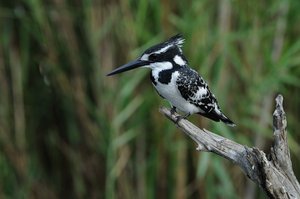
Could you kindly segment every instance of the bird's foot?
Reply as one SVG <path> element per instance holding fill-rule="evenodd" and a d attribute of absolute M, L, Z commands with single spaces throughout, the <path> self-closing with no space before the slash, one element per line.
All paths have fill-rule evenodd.
<path fill-rule="evenodd" d="M 179 121 L 183 119 L 188 119 L 186 118 L 190 116 L 190 114 L 188 113 L 183 116 L 180 115 L 176 116 L 176 120 L 175 122 L 177 125 Z"/>
<path fill-rule="evenodd" d="M 176 107 L 172 106 L 171 110 L 170 111 L 171 115 L 174 115 L 176 112 Z"/>

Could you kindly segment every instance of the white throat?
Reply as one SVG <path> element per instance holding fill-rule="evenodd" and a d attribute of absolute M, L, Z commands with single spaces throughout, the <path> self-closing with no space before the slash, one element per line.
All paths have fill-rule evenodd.
<path fill-rule="evenodd" d="M 152 73 L 153 77 L 157 80 L 158 79 L 158 75 L 161 71 L 171 69 L 173 67 L 171 62 L 165 61 L 167 62 L 160 62 L 152 63 L 148 66 L 145 66 L 150 68 L 152 69 Z"/>

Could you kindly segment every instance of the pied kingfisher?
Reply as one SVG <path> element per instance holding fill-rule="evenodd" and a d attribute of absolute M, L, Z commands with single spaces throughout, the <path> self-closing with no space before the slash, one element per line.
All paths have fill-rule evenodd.
<path fill-rule="evenodd" d="M 190 115 L 196 113 L 216 121 L 221 121 L 230 126 L 236 126 L 228 117 L 223 114 L 218 105 L 216 98 L 211 92 L 205 80 L 194 70 L 188 66 L 188 62 L 182 52 L 182 47 L 184 40 L 182 36 L 179 34 L 172 37 L 166 41 L 153 46 L 146 50 L 138 59 L 117 68 L 108 74 L 106 75 L 109 76 L 136 68 L 141 67 L 151 68 L 150 78 L 154 87 L 160 96 L 170 102 L 172 107 L 171 112 L 173 113 L 179 110 L 185 114 L 184 116 L 179 116 L 177 122 L 179 119 L 186 118 Z"/>

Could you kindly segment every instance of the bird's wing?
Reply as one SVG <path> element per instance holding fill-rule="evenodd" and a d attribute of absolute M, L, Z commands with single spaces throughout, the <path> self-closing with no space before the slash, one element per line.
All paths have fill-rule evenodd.
<path fill-rule="evenodd" d="M 177 87 L 183 98 L 200 109 L 198 113 L 202 115 L 215 121 L 222 121 L 228 125 L 235 126 L 235 124 L 226 116 L 222 113 L 215 97 L 210 91 L 207 84 L 201 76 L 197 72 L 192 69 L 186 67 L 179 70 L 180 75 L 178 77 L 177 82 L 176 80 Z"/>
<path fill-rule="evenodd" d="M 184 99 L 185 99 L 192 104 L 193 104 L 201 109 L 203 113 L 208 113 L 215 109 L 215 106 L 217 106 L 215 97 L 214 96 L 210 91 L 207 84 L 203 78 L 194 70 L 186 67 L 182 67 L 179 71 L 180 74 L 177 80 L 177 86 L 179 91 Z"/>

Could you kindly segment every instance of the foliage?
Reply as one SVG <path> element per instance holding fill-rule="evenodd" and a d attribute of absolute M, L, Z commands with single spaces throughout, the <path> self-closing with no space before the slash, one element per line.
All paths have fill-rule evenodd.
<path fill-rule="evenodd" d="M 241 143 L 262 148 L 269 148 L 272 138 L 272 117 L 274 96 L 278 93 L 284 94 L 290 136 L 289 140 L 296 174 L 300 175 L 299 158 L 295 155 L 300 152 L 298 131 L 300 114 L 300 41 L 299 37 L 300 5 L 299 1 L 239 1 L 233 0 L 213 1 L 209 0 L 195 1 L 142 0 L 106 1 L 79 0 L 75 1 L 11 0 L 0 3 L 0 149 L 0 198 L 231 198 L 265 198 L 264 194 L 250 183 L 237 167 L 219 157 L 209 154 L 196 152 L 194 143 L 182 134 L 158 112 L 159 105 L 168 105 L 159 98 L 149 82 L 147 70 L 137 70 L 113 77 L 104 76 L 112 69 L 137 57 L 146 48 L 179 32 L 183 33 L 186 40 L 184 51 L 191 64 L 209 83 L 223 110 L 238 126 L 234 129 L 195 115 L 188 118 L 199 126 L 209 129 Z"/>

